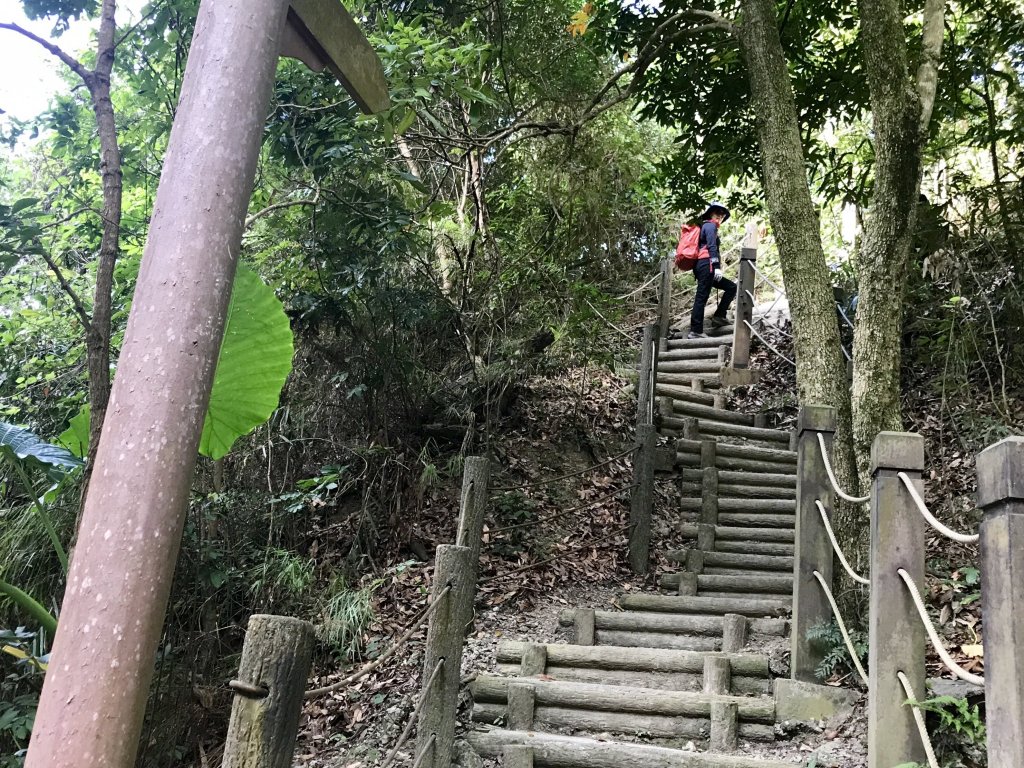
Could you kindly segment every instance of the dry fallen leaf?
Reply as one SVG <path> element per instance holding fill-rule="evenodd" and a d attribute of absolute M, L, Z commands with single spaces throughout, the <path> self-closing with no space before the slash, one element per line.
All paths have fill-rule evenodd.
<path fill-rule="evenodd" d="M 983 645 L 979 644 L 965 644 L 961 646 L 961 651 L 970 658 L 983 658 L 984 654 Z"/>

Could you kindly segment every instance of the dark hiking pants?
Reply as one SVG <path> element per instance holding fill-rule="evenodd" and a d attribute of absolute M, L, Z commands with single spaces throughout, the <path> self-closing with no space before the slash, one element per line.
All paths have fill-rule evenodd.
<path fill-rule="evenodd" d="M 722 293 L 714 315 L 725 320 L 727 311 L 736 295 L 737 289 L 735 283 L 723 276 L 717 283 L 713 283 L 713 272 L 711 268 L 709 259 L 700 259 L 693 270 L 697 284 L 696 295 L 691 318 L 690 331 L 697 333 L 703 333 L 705 309 L 713 287 L 719 289 Z"/>

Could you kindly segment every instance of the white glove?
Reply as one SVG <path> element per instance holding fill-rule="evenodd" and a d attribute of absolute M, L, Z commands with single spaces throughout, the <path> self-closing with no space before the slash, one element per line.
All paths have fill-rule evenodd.
<path fill-rule="evenodd" d="M 719 268 L 714 270 L 713 275 L 713 283 L 718 283 L 723 276 L 723 270 Z"/>

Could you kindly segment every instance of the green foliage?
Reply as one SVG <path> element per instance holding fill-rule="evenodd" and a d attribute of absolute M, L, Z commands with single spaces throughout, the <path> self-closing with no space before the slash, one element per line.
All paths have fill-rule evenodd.
<path fill-rule="evenodd" d="M 200 444 L 200 453 L 216 460 L 229 453 L 234 440 L 266 421 L 277 406 L 281 389 L 291 369 L 293 346 L 290 324 L 280 301 L 253 271 L 240 266 L 236 277 L 226 326 Z"/>
<path fill-rule="evenodd" d="M 42 636 L 19 627 L 14 630 L 0 629 L 0 768 L 20 768 L 28 742 L 37 707 L 45 667 L 49 659 Z"/>
<path fill-rule="evenodd" d="M 59 482 L 70 472 L 83 466 L 83 461 L 65 448 L 45 442 L 29 431 L 0 421 L 0 456 L 27 469 L 40 469 L 54 482 Z"/>
<path fill-rule="evenodd" d="M 825 681 L 837 674 L 856 674 L 856 669 L 837 623 L 833 622 L 816 625 L 808 630 L 807 637 L 823 654 L 823 658 L 814 673 L 820 680 Z M 855 630 L 849 634 L 861 664 L 866 664 L 868 649 L 866 633 Z"/>
<path fill-rule="evenodd" d="M 966 764 L 973 765 L 984 764 L 984 750 L 986 742 L 986 728 L 982 713 L 978 704 L 970 704 L 966 698 L 945 695 L 930 698 L 921 702 L 909 701 L 907 705 L 914 706 L 931 715 L 929 732 L 940 764 L 952 768 Z"/>
<path fill-rule="evenodd" d="M 374 585 L 361 589 L 348 588 L 346 579 L 337 575 L 331 582 L 325 594 L 320 613 L 321 618 L 316 627 L 316 633 L 319 640 L 330 648 L 338 658 L 347 661 L 353 659 L 360 650 L 362 636 L 374 617 L 371 601 Z"/>

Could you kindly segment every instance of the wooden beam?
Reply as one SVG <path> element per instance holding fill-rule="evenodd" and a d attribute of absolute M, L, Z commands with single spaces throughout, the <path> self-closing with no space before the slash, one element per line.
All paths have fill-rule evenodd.
<path fill-rule="evenodd" d="M 391 105 L 388 87 L 381 63 L 376 53 L 352 17 L 339 0 L 291 0 L 282 47 L 282 55 L 298 59 L 318 73 L 326 68 L 332 72 L 364 113 L 373 114 L 387 110 Z"/>

